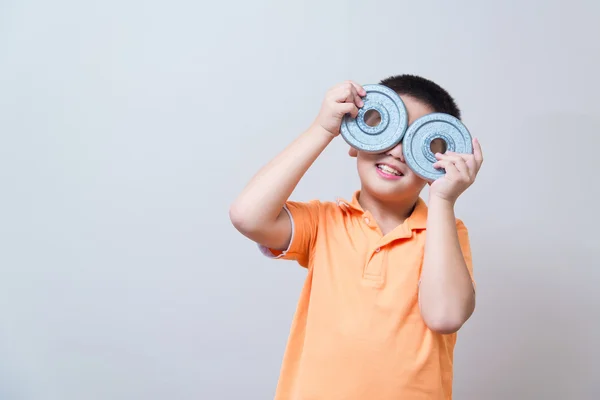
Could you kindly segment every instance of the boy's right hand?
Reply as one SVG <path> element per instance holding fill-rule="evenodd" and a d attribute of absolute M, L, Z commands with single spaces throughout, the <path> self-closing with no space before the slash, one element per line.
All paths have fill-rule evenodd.
<path fill-rule="evenodd" d="M 364 105 L 362 97 L 366 96 L 366 91 L 362 86 L 352 81 L 347 81 L 333 87 L 327 92 L 319 113 L 315 122 L 317 124 L 333 136 L 339 135 L 342 120 L 346 114 L 350 114 L 354 118 L 357 116 L 359 109 Z"/>
<path fill-rule="evenodd" d="M 339 135 L 342 119 L 347 114 L 357 116 L 359 108 L 363 106 L 362 96 L 366 96 L 366 92 L 359 84 L 348 81 L 330 89 L 327 93 L 317 117 L 308 129 L 259 171 L 255 175 L 230 207 L 230 219 L 237 230 L 253 241 L 271 249 L 284 250 L 288 248 L 293 235 L 293 225 L 288 213 L 284 208 L 287 200 L 304 174 L 335 136 Z"/>

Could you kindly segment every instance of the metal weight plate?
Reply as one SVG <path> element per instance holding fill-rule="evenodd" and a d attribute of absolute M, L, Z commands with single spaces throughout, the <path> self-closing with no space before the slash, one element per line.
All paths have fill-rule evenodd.
<path fill-rule="evenodd" d="M 434 153 L 431 149 L 432 142 L 437 139 L 442 139 L 446 144 L 446 151 L 467 154 L 471 154 L 473 151 L 471 135 L 466 127 L 460 120 L 448 114 L 440 113 L 433 113 L 424 116 L 413 122 L 408 128 L 403 139 L 403 152 L 406 164 L 420 177 L 429 181 L 433 181 L 444 175 L 445 171 L 441 169 L 434 168 L 433 165 L 437 160 Z"/>
<path fill-rule="evenodd" d="M 356 119 L 347 114 L 342 121 L 340 134 L 349 145 L 360 151 L 372 153 L 384 152 L 396 146 L 402 139 L 406 131 L 408 120 L 407 110 L 403 102 L 397 93 L 384 85 L 372 84 L 363 86 L 367 94 L 363 98 L 364 106 L 360 108 Z M 371 127 L 365 121 L 365 114 L 371 110 L 376 110 L 382 119 L 377 126 Z"/>

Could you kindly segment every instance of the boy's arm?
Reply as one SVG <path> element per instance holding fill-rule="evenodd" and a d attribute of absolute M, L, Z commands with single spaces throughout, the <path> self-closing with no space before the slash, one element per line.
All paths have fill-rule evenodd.
<path fill-rule="evenodd" d="M 308 169 L 334 137 L 319 126 L 312 126 L 295 140 L 256 174 L 231 206 L 230 211 L 230 218 L 232 223 L 238 231 L 253 241 L 266 247 L 278 250 L 284 250 L 288 247 L 291 236 L 291 221 L 283 206 L 302 177 Z"/>
<path fill-rule="evenodd" d="M 469 242 L 467 231 L 462 222 L 456 220 L 454 206 L 457 199 L 474 181 L 483 161 L 480 143 L 475 138 L 473 142 L 474 154 L 459 154 L 450 152 L 435 155 L 438 160 L 433 166 L 446 169 L 445 175 L 431 184 L 424 259 L 419 288 L 419 301 L 422 317 L 431 330 L 446 334 L 458 331 L 473 313 L 475 306 L 475 294 Z"/>
<path fill-rule="evenodd" d="M 475 307 L 475 290 L 472 271 L 470 248 L 467 230 L 462 222 L 456 220 L 453 204 L 435 197 L 430 200 L 428 213 L 427 230 L 424 259 L 419 290 L 419 298 L 422 317 L 430 329 L 439 333 L 448 334 L 458 331 L 461 327 L 471 316 Z"/>
<path fill-rule="evenodd" d="M 352 82 L 346 82 L 331 89 L 323 102 L 319 115 L 311 127 L 297 138 L 271 161 L 258 171 L 231 206 L 229 212 L 231 222 L 239 232 L 255 242 L 273 249 L 284 250 L 288 247 L 292 234 L 292 224 L 283 207 L 298 183 L 308 169 L 327 146 L 339 133 L 341 122 L 345 114 L 357 115 L 358 107 L 362 107 L 362 96 L 367 95 L 362 87 Z"/>

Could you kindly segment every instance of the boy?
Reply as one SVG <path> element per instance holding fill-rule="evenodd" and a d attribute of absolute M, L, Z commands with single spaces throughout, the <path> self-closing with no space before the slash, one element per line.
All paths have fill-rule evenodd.
<path fill-rule="evenodd" d="M 455 201 L 474 181 L 482 162 L 481 148 L 475 139 L 473 154 L 438 153 L 436 167 L 445 168 L 446 174 L 433 182 L 426 182 L 413 173 L 404 162 L 401 144 L 382 154 L 367 154 L 350 148 L 349 154 L 356 159 L 361 185 L 349 201 L 327 202 L 294 202 L 288 198 L 303 175 L 329 143 L 339 135 L 341 121 L 345 114 L 356 116 L 366 92 L 359 84 L 349 81 L 332 88 L 326 95 L 319 113 L 312 125 L 277 156 L 258 172 L 231 206 L 230 217 L 233 224 L 241 233 L 258 244 L 266 256 L 295 260 L 308 271 L 294 318 L 275 396 L 276 400 L 381 400 L 452 399 L 453 355 L 457 332 L 472 314 L 475 306 L 475 289 L 467 228 L 454 214 Z M 410 123 L 431 112 L 444 112 L 460 118 L 460 112 L 451 96 L 435 83 L 418 76 L 399 75 L 380 82 L 398 93 L 406 105 Z M 426 183 L 430 185 L 428 208 L 419 196 Z"/>

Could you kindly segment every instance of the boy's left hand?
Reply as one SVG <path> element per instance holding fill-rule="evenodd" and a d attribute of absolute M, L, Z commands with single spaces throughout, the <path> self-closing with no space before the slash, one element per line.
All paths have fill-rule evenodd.
<path fill-rule="evenodd" d="M 430 183 L 429 196 L 436 196 L 444 200 L 454 203 L 457 199 L 475 180 L 483 161 L 483 157 L 479 140 L 473 139 L 473 154 L 462 154 L 451 152 L 447 152 L 443 154 L 436 154 L 437 162 L 432 165 L 436 168 L 442 168 L 446 171 L 443 176 Z"/>

